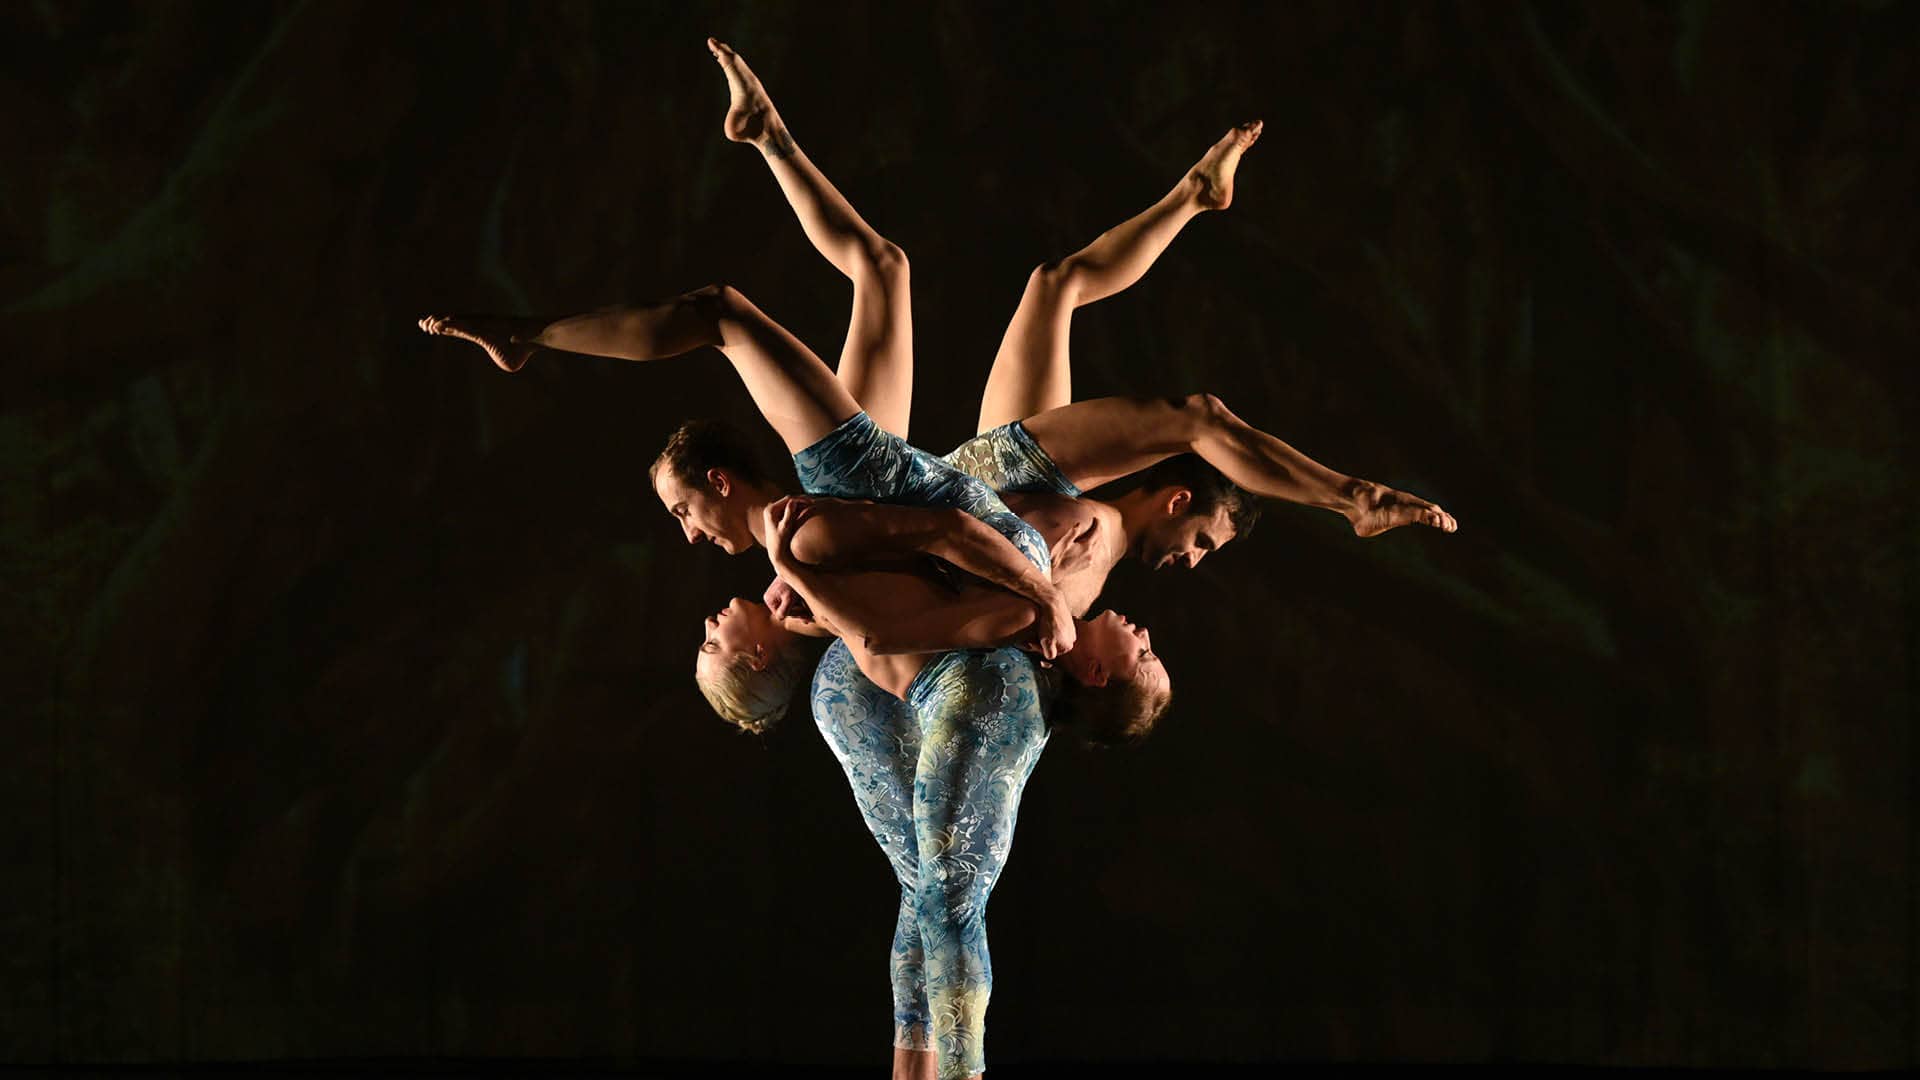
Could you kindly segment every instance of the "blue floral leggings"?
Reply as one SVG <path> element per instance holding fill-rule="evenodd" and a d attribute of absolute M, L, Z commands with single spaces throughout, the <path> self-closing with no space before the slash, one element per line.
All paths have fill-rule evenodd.
<path fill-rule="evenodd" d="M 1025 653 L 1015 649 L 956 651 L 943 654 L 921 671 L 903 702 L 875 686 L 859 672 L 847 647 L 836 640 L 816 671 L 812 694 L 815 722 L 847 774 L 862 816 L 892 865 L 902 890 L 891 956 L 896 1047 L 936 1050 L 941 1078 L 966 1077 L 984 1070 L 984 1018 L 993 980 L 984 919 L 988 897 L 1010 854 L 1020 796 L 1049 738 L 1033 666 Z"/>
<path fill-rule="evenodd" d="M 812 681 L 812 706 L 816 724 L 844 769 L 863 818 L 892 866 L 902 890 L 891 956 L 896 1047 L 935 1051 L 942 1080 L 984 1072 L 984 1017 L 992 983 L 984 917 L 987 900 L 1010 852 L 1019 799 L 1049 736 L 1033 666 L 1019 649 L 944 653 L 920 673 L 901 702 L 861 674 L 845 644 L 835 641 L 825 654 Z M 926 488 L 935 471 L 923 460 L 876 466 L 894 458 L 870 444 L 890 438 L 857 419 L 795 459 L 804 487 L 825 492 Z M 944 460 L 994 490 L 1044 490 L 1079 494 L 1020 425 L 1012 424 L 969 440 Z M 1049 565 L 1044 543 L 1036 535 L 1009 535 L 1038 565 Z M 975 496 L 974 513 L 997 525 L 991 506 Z"/>

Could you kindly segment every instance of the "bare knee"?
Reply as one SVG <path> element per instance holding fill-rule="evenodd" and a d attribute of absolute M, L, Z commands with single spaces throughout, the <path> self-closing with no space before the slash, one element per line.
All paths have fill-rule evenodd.
<path fill-rule="evenodd" d="M 723 327 L 765 322 L 767 318 L 753 302 L 741 291 L 729 284 L 720 283 L 708 286 L 694 293 L 701 312 Z"/>
<path fill-rule="evenodd" d="M 700 308 L 718 318 L 738 315 L 754 308 L 742 292 L 729 284 L 717 283 L 693 291 L 686 295 Z"/>
<path fill-rule="evenodd" d="M 722 283 L 710 285 L 686 294 L 697 320 L 714 328 L 721 340 L 716 344 L 724 351 L 728 346 L 753 337 L 754 328 L 770 321 L 741 291 L 730 285 Z"/>
<path fill-rule="evenodd" d="M 870 254 L 870 261 L 878 273 L 891 277 L 906 278 L 909 274 L 909 262 L 904 250 L 893 242 L 883 240 Z"/>
<path fill-rule="evenodd" d="M 1028 286 L 1030 290 L 1039 290 L 1058 295 L 1070 300 L 1079 294 L 1085 274 L 1084 269 L 1075 258 L 1069 257 L 1040 264 L 1030 274 Z"/>
<path fill-rule="evenodd" d="M 879 239 L 876 243 L 862 245 L 859 252 L 858 273 L 867 281 L 886 287 L 906 286 L 910 278 L 910 268 L 905 251 L 890 241 Z"/>
<path fill-rule="evenodd" d="M 1190 412 L 1210 418 L 1221 418 L 1232 415 L 1220 398 L 1212 393 L 1199 393 L 1186 396 L 1184 407 Z"/>
<path fill-rule="evenodd" d="M 1174 400 L 1173 404 L 1195 433 L 1220 426 L 1234 418 L 1221 399 L 1212 393 L 1198 393 Z"/>

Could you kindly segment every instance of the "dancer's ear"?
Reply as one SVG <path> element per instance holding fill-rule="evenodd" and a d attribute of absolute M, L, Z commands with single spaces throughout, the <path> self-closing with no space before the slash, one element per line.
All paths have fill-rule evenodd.
<path fill-rule="evenodd" d="M 1175 487 L 1168 498 L 1167 506 L 1169 516 L 1179 516 L 1188 510 L 1192 502 L 1193 492 L 1188 487 Z"/>
<path fill-rule="evenodd" d="M 1106 685 L 1108 681 L 1106 670 L 1103 664 L 1097 661 L 1093 661 L 1087 671 L 1085 681 L 1086 685 L 1094 687 L 1101 687 Z"/>
<path fill-rule="evenodd" d="M 767 650 L 763 644 L 757 643 L 754 646 L 753 658 L 748 662 L 751 669 L 757 672 L 766 670 L 768 665 Z"/>
<path fill-rule="evenodd" d="M 705 475 L 708 485 L 719 497 L 724 498 L 728 495 L 731 483 L 730 477 L 721 468 L 710 468 Z"/>

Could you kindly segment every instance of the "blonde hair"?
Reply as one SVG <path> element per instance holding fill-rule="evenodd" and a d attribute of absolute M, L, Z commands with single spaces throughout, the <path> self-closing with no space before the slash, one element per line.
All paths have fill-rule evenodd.
<path fill-rule="evenodd" d="M 764 669 L 754 670 L 751 654 L 741 654 L 728 661 L 709 665 L 703 672 L 696 667 L 696 682 L 709 704 L 721 718 L 750 733 L 763 734 L 772 728 L 787 712 L 796 689 L 807 679 L 820 651 L 806 646 L 805 642 L 812 639 L 795 639 L 773 650 Z"/>
<path fill-rule="evenodd" d="M 1144 741 L 1171 705 L 1172 695 L 1170 675 L 1165 686 L 1149 686 L 1135 674 L 1135 678 L 1110 681 L 1102 686 L 1089 686 L 1066 674 L 1056 676 L 1056 695 L 1050 720 L 1056 725 L 1074 732 L 1086 746 L 1099 748 L 1113 748 L 1138 745 Z"/>

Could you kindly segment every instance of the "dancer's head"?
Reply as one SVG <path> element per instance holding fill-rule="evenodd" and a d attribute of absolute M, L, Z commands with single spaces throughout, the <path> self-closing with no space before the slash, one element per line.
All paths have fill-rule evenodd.
<path fill-rule="evenodd" d="M 764 604 L 735 597 L 726 608 L 705 620 L 705 636 L 696 659 L 696 682 L 717 714 L 748 732 L 763 733 L 783 717 L 800 682 L 807 678 L 816 653 L 806 647 L 807 639 L 780 626 Z"/>
<path fill-rule="evenodd" d="M 750 524 L 760 505 L 779 490 L 747 442 L 736 431 L 716 421 L 696 420 L 682 424 L 672 435 L 649 469 L 650 480 L 664 507 L 678 522 L 689 543 L 711 542 L 730 554 L 741 554 L 757 545 Z"/>
<path fill-rule="evenodd" d="M 1146 470 L 1097 490 L 1093 495 L 1109 502 L 1133 502 L 1137 524 L 1128 553 L 1153 569 L 1194 566 L 1208 554 L 1234 539 L 1249 536 L 1259 517 L 1259 501 L 1196 455 L 1187 454 L 1169 458 Z"/>
<path fill-rule="evenodd" d="M 1149 633 L 1110 609 L 1091 619 L 1078 620 L 1076 645 L 1055 662 L 1071 679 L 1055 706 L 1054 721 L 1074 730 L 1089 744 L 1110 746 L 1138 743 L 1146 737 L 1171 703 L 1172 691 L 1168 671 L 1152 649 Z"/>

